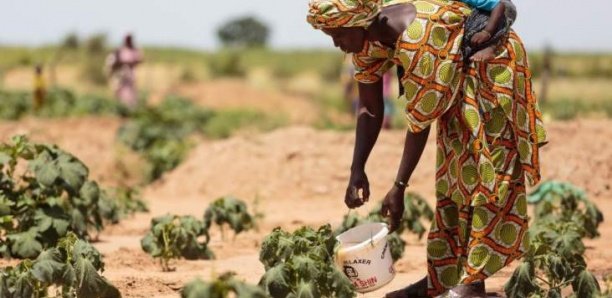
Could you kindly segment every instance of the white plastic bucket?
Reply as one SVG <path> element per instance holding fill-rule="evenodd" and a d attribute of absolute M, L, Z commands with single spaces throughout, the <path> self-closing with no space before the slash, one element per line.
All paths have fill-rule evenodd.
<path fill-rule="evenodd" d="M 390 282 L 395 277 L 395 271 L 393 266 L 393 262 L 386 238 L 389 231 L 387 225 L 383 223 L 367 223 L 351 229 L 337 236 L 336 239 L 340 242 L 341 246 L 336 255 L 336 264 L 352 282 L 358 292 L 364 293 L 376 290 Z"/>

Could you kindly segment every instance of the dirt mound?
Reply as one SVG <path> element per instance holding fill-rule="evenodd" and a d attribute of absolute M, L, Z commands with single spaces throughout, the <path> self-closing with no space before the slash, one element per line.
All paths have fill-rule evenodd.
<path fill-rule="evenodd" d="M 612 144 L 612 120 L 580 120 L 569 122 L 557 122 L 547 125 L 549 144 L 542 148 L 542 179 L 552 179 L 570 182 L 584 188 L 592 196 L 604 198 L 610 198 L 612 194 Z"/>
<path fill-rule="evenodd" d="M 150 196 L 164 200 L 168 198 L 197 198 L 207 201 L 223 195 L 231 194 L 247 199 L 253 199 L 256 195 L 261 197 L 265 203 L 289 200 L 296 204 L 317 199 L 342 201 L 349 173 L 354 137 L 352 132 L 317 131 L 311 128 L 293 127 L 258 136 L 240 137 L 218 142 L 203 143 L 193 150 L 185 162 L 161 181 L 148 189 Z M 548 124 L 549 142 L 542 150 L 542 166 L 544 179 L 553 179 L 571 182 L 586 189 L 594 197 L 606 197 L 612 195 L 610 188 L 612 181 L 612 152 L 609 148 L 612 137 L 611 121 L 597 120 L 569 121 Z M 393 181 L 401 155 L 404 135 L 402 131 L 382 132 L 369 161 L 367 170 L 372 186 L 373 198 L 382 198 Z M 433 193 L 435 148 L 435 134 L 431 133 L 427 148 L 411 182 L 411 189 L 432 197 Z"/>

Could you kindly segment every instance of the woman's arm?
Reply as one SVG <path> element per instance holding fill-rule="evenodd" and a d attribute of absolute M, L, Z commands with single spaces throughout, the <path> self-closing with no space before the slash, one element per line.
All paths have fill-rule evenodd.
<path fill-rule="evenodd" d="M 360 99 L 359 103 L 357 116 L 356 139 L 351 169 L 364 169 L 366 162 L 379 134 L 382 125 L 384 109 L 383 94 L 383 88 L 382 79 L 377 82 L 370 84 L 359 83 L 359 95 Z"/>
<path fill-rule="evenodd" d="M 351 175 L 347 189 L 345 199 L 346 205 L 350 208 L 357 208 L 364 204 L 369 198 L 370 193 L 369 188 L 369 183 L 365 174 L 365 166 L 368 158 L 381 130 L 384 110 L 383 95 L 382 93 L 383 89 L 382 79 L 377 82 L 369 84 L 359 83 L 359 95 L 360 99 L 357 116 L 356 134 L 356 138 L 351 169 Z"/>
<path fill-rule="evenodd" d="M 417 133 L 407 132 L 401 161 L 396 178 L 396 182 L 385 197 L 382 207 L 381 212 L 384 217 L 390 217 L 390 231 L 393 232 L 398 228 L 404 212 L 404 192 L 407 184 L 423 153 L 430 131 L 430 125 L 422 131 Z"/>
<path fill-rule="evenodd" d="M 407 184 L 410 178 L 420 159 L 425 147 L 429 135 L 430 129 L 430 125 L 422 131 L 418 133 L 413 133 L 407 130 L 403 153 L 401 161 L 396 178 L 396 181 Z"/>

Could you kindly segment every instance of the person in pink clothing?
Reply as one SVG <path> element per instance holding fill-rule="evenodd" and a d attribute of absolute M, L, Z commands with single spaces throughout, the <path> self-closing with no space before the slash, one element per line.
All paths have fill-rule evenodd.
<path fill-rule="evenodd" d="M 383 76 L 383 90 L 384 108 L 382 128 L 385 129 L 392 129 L 392 121 L 393 115 L 395 111 L 395 107 L 393 101 L 393 76 L 392 71 L 387 71 Z"/>
<path fill-rule="evenodd" d="M 116 96 L 127 108 L 134 108 L 137 104 L 138 97 L 136 85 L 135 69 L 142 61 L 142 54 L 134 45 L 133 38 L 131 34 L 125 36 L 123 45 L 108 56 L 106 65 L 112 78 Z"/>

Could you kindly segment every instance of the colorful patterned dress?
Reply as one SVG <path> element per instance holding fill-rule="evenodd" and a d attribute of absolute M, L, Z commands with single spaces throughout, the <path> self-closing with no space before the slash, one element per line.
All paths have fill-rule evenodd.
<path fill-rule="evenodd" d="M 439 0 L 385 0 L 385 6 L 407 1 L 417 7 L 417 16 L 398 40 L 394 50 L 375 42 L 367 42 L 364 50 L 353 57 L 357 72 L 354 78 L 363 83 L 375 83 L 392 64 L 401 64 L 405 69 L 405 75 L 401 79 L 406 93 L 400 98 L 406 102 L 405 112 L 411 132 L 419 132 L 437 120 L 436 214 L 428 235 L 428 293 L 432 296 L 438 295 L 459 284 L 485 279 L 522 255 L 528 246 L 526 234 L 527 228 L 527 208 L 525 192 L 525 179 L 534 184 L 540 180 L 539 161 L 539 147 L 545 143 L 546 135 L 532 88 L 526 53 L 519 37 L 513 31 L 497 50 L 496 58 L 487 62 L 464 65 L 460 49 L 463 35 L 463 24 L 470 11 L 462 2 Z"/>

